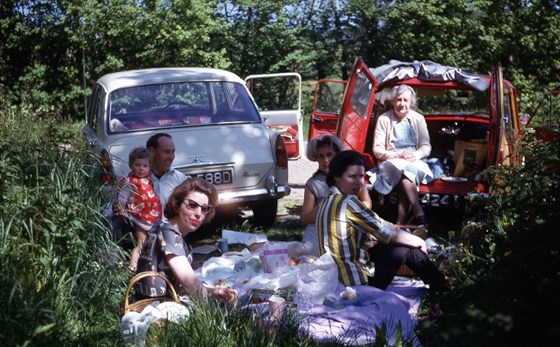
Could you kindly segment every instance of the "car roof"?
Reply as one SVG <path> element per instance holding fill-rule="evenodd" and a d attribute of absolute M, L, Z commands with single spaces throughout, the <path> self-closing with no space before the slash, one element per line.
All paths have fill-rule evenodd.
<path fill-rule="evenodd" d="M 97 83 L 103 86 L 106 91 L 109 92 L 126 87 L 131 87 L 154 84 L 178 82 L 199 81 L 217 81 L 234 82 L 243 84 L 245 83 L 240 77 L 233 73 L 222 69 L 189 67 L 178 67 L 176 68 L 156 68 L 133 70 L 124 71 L 107 74 L 98 79 Z"/>

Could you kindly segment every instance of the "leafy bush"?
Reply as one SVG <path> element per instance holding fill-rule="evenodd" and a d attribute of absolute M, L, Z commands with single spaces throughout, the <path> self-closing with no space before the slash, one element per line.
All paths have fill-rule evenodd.
<path fill-rule="evenodd" d="M 551 319 L 560 308 L 560 300 L 556 294 L 560 289 L 560 234 L 557 229 L 560 213 L 558 206 L 560 194 L 560 137 L 550 142 L 538 141 L 529 130 L 523 137 L 520 149 L 525 161 L 522 167 L 489 168 L 485 173 L 486 177 L 492 184 L 490 197 L 476 197 L 471 203 L 470 219 L 465 225 L 457 242 L 455 257 L 447 271 L 455 276 L 452 291 L 445 297 L 447 309 L 451 313 L 437 337 L 440 345 L 478 346 L 515 345 L 533 346 L 550 345 L 560 337 L 560 324 L 555 320 Z M 427 329 L 425 333 L 438 334 L 433 330 Z"/>

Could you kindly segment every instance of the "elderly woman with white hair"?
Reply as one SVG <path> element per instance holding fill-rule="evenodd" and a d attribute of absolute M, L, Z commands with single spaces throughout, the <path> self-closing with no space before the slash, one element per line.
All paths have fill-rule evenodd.
<path fill-rule="evenodd" d="M 423 115 L 413 110 L 416 103 L 416 93 L 409 85 L 397 85 L 391 89 L 389 97 L 391 109 L 384 113 L 379 117 L 375 128 L 373 150 L 374 155 L 378 161 L 378 165 L 371 180 L 374 189 L 382 194 L 387 195 L 396 187 L 398 187 L 398 214 L 396 224 L 408 224 L 411 211 L 414 218 L 414 224 L 421 225 L 425 223 L 425 215 L 418 198 L 418 187 L 420 183 L 426 183 L 434 176 L 427 163 L 422 160 L 430 155 L 432 147 L 426 121 Z"/>

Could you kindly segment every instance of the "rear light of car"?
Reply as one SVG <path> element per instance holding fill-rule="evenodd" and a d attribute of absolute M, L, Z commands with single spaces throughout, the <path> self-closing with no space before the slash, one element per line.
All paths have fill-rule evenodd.
<path fill-rule="evenodd" d="M 105 150 L 103 150 L 101 154 L 101 159 L 100 159 L 102 167 L 100 178 L 102 184 L 111 184 L 113 181 L 113 169 L 109 153 Z"/>
<path fill-rule="evenodd" d="M 276 138 L 275 145 L 275 150 L 276 166 L 280 168 L 287 168 L 288 166 L 288 157 L 285 145 L 283 140 L 281 136 L 277 136 Z"/>

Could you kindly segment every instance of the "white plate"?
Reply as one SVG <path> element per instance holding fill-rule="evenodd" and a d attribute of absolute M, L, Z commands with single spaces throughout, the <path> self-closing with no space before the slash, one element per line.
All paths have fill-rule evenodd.
<path fill-rule="evenodd" d="M 461 177 L 443 177 L 441 178 L 443 181 L 450 182 L 466 182 L 467 180 L 467 178 Z"/>

